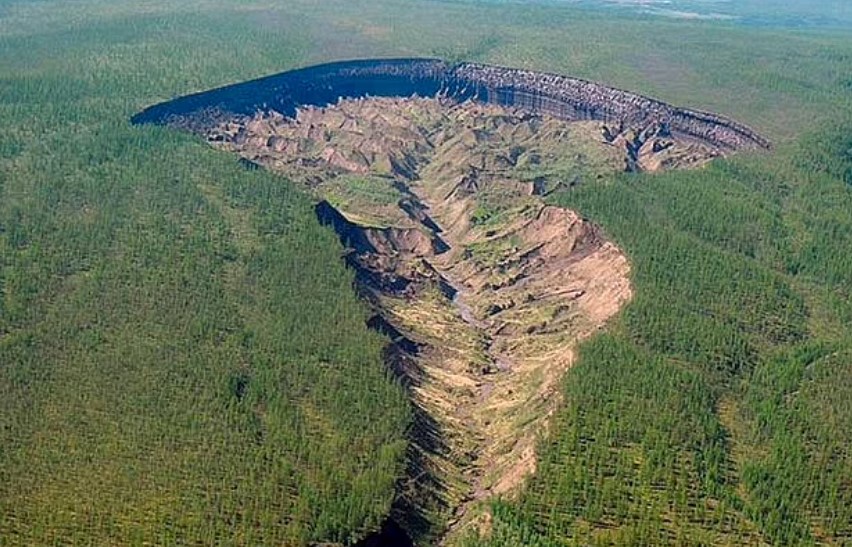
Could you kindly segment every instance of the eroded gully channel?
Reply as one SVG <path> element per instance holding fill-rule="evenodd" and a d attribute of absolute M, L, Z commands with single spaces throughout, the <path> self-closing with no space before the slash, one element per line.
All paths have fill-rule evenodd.
<path fill-rule="evenodd" d="M 406 476 L 400 485 L 393 519 L 422 543 L 447 542 L 482 524 L 488 498 L 511 493 L 535 467 L 535 446 L 558 402 L 558 382 L 571 363 L 574 344 L 601 326 L 630 296 L 627 261 L 617 248 L 602 238 L 597 228 L 566 209 L 546 205 L 534 193 L 535 183 L 513 180 L 523 155 L 541 156 L 552 143 L 553 132 L 566 130 L 567 123 L 519 116 L 501 108 L 473 104 L 445 105 L 431 99 L 347 101 L 326 109 L 302 111 L 292 123 L 275 117 L 222 127 L 214 138 L 223 146 L 279 171 L 288 172 L 287 162 L 268 150 L 266 132 L 288 136 L 288 143 L 303 131 L 323 134 L 321 172 L 301 173 L 314 182 L 317 193 L 345 205 L 336 207 L 325 199 L 316 207 L 320 221 L 333 227 L 348 250 L 347 261 L 356 271 L 361 292 L 377 312 L 370 324 L 394 340 L 387 353 L 388 363 L 408 389 L 416 411 Z M 338 176 L 379 176 L 371 185 L 391 184 L 398 194 L 398 203 L 354 202 L 342 187 L 321 181 L 336 178 L 324 170 L 332 163 L 344 168 Z M 609 150 L 596 125 L 573 128 L 571 147 L 589 145 Z M 355 150 L 381 150 L 359 167 Z M 607 157 L 613 170 L 624 166 L 623 154 Z M 481 219 L 485 205 L 499 210 L 490 221 Z M 390 177 L 377 175 L 377 165 L 392 165 Z M 265 138 L 236 137 L 245 131 Z M 505 159 L 515 154 L 515 165 Z"/>

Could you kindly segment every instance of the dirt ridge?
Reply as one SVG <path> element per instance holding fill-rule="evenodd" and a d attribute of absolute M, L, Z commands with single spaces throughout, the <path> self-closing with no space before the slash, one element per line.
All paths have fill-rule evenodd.
<path fill-rule="evenodd" d="M 386 353 L 389 365 L 408 388 L 415 410 L 406 477 L 400 484 L 394 519 L 421 543 L 451 543 L 480 525 L 487 512 L 487 499 L 512 494 L 535 467 L 535 445 L 547 430 L 548 419 L 558 405 L 560 380 L 572 363 L 575 344 L 598 329 L 630 298 L 629 266 L 623 254 L 603 237 L 598 228 L 572 211 L 543 203 L 535 191 L 534 179 L 545 178 L 555 188 L 557 178 L 593 184 L 602 173 L 624 171 L 630 160 L 629 148 L 612 137 L 615 130 L 599 122 L 569 122 L 496 105 L 426 98 L 345 100 L 327 108 L 302 108 L 291 118 L 274 112 L 227 119 L 205 133 L 212 144 L 239 153 L 243 159 L 285 174 L 313 189 L 320 200 L 316 210 L 321 221 L 334 227 L 347 249 L 346 260 L 356 271 L 360 288 L 377 313 L 369 323 L 393 340 Z M 714 155 L 711 149 L 692 150 L 695 161 L 705 161 Z M 645 140 L 659 137 L 659 132 L 646 132 Z M 675 141 L 669 148 L 688 151 Z"/>

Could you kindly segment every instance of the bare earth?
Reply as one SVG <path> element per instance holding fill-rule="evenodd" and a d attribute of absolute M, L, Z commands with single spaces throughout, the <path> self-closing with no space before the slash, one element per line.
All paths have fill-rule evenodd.
<path fill-rule="evenodd" d="M 674 140 L 657 128 L 628 129 L 607 127 L 601 122 L 568 122 L 470 102 L 458 104 L 437 99 L 348 99 L 330 107 L 301 109 L 294 120 L 272 113 L 220 123 L 206 134 L 210 142 L 307 185 L 337 213 L 336 227 L 352 247 L 350 262 L 360 270 L 363 289 L 377 310 L 376 322 L 397 340 L 388 357 L 408 386 L 419 417 L 413 435 L 410 476 L 401 493 L 422 510 L 448 544 L 462 532 L 487 522 L 485 499 L 511 494 L 536 467 L 535 445 L 547 432 L 548 419 L 560 403 L 560 381 L 573 360 L 576 344 L 602 327 L 630 299 L 629 264 L 623 253 L 603 237 L 598 228 L 572 211 L 544 204 L 542 197 L 559 188 L 591 183 L 616 171 L 699 165 L 719 154 L 705 145 Z"/>

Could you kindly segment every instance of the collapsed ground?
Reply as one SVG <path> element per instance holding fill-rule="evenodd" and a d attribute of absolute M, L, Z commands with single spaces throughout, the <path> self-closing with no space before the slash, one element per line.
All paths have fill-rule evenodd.
<path fill-rule="evenodd" d="M 548 420 L 558 403 L 560 379 L 571 364 L 577 342 L 599 329 L 631 296 L 628 259 L 594 225 L 569 210 L 545 204 L 541 198 L 556 190 L 606 179 L 615 172 L 698 166 L 722 153 L 710 145 L 671 136 L 664 125 L 625 127 L 594 121 L 571 122 L 497 106 L 435 98 L 368 98 L 344 100 L 326 108 L 302 107 L 292 119 L 275 112 L 217 120 L 203 127 L 207 138 L 218 147 L 238 152 L 248 165 L 263 165 L 307 186 L 319 197 L 319 218 L 333 225 L 348 248 L 348 261 L 358 270 L 361 288 L 377 312 L 371 324 L 395 340 L 388 352 L 389 363 L 408 386 L 418 416 L 410 441 L 408 478 L 401 486 L 396 518 L 418 539 L 442 536 L 447 542 L 467 528 L 488 526 L 482 502 L 493 496 L 511 494 L 536 467 L 535 444 L 546 433 Z"/>

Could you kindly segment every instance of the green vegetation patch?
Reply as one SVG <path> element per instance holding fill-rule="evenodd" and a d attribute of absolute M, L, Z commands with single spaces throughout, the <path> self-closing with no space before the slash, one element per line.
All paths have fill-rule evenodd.
<path fill-rule="evenodd" d="M 405 223 L 406 219 L 402 214 L 398 206 L 399 202 L 407 196 L 394 185 L 394 180 L 390 177 L 385 177 L 370 175 L 341 175 L 323 183 L 317 191 L 330 203 L 353 221 L 363 226 L 381 227 L 398 226 Z M 369 217 L 363 214 L 368 211 Z"/>

